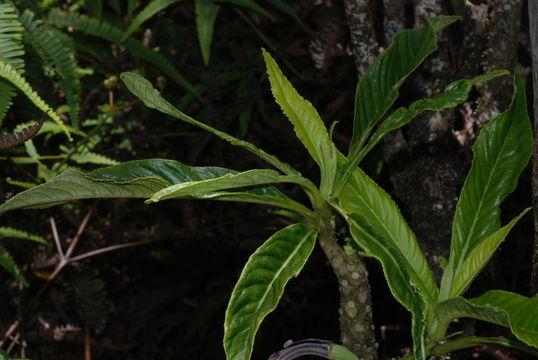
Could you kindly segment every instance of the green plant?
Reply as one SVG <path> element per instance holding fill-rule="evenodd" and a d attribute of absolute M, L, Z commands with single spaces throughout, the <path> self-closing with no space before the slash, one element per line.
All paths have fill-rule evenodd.
<path fill-rule="evenodd" d="M 15 196 L 0 206 L 0 212 L 24 208 L 53 206 L 76 199 L 129 197 L 146 199 L 147 203 L 177 198 L 235 201 L 272 205 L 290 211 L 296 222 L 275 233 L 250 257 L 235 287 L 226 311 L 224 345 L 228 360 L 250 359 L 255 335 L 264 317 L 276 307 L 288 281 L 300 272 L 319 238 L 321 245 L 337 243 L 335 217 L 343 217 L 354 243 L 365 255 L 379 259 L 392 294 L 412 315 L 413 352 L 405 358 L 424 359 L 429 355 L 441 355 L 470 346 L 492 343 L 520 348 L 534 354 L 538 354 L 538 297 L 530 298 L 506 291 L 492 290 L 476 298 L 468 299 L 461 297 L 515 224 L 528 209 L 501 228 L 499 205 L 513 189 L 531 154 L 532 134 L 527 112 L 523 82 L 517 69 L 514 75 L 514 96 L 509 109 L 493 119 L 483 128 L 473 148 L 475 155 L 472 166 L 461 193 L 453 223 L 452 249 L 439 287 L 413 234 L 391 197 L 359 168 L 358 164 L 385 134 L 406 124 L 423 111 L 437 111 L 463 104 L 474 84 L 504 75 L 507 71 L 497 71 L 466 80 L 459 80 L 449 85 L 444 92 L 432 98 L 415 101 L 407 108 L 401 107 L 385 116 L 399 95 L 398 89 L 409 75 L 436 47 L 436 32 L 455 21 L 454 17 L 429 18 L 424 28 L 403 31 L 394 36 L 394 42 L 373 64 L 357 86 L 353 137 L 347 156 L 339 152 L 314 107 L 297 93 L 267 52 L 263 52 L 274 98 L 294 127 L 295 133 L 320 168 L 321 180 L 318 186 L 287 164 L 253 145 L 191 118 L 166 101 L 148 81 L 135 73 L 122 73 L 121 78 L 132 93 L 147 106 L 201 128 L 260 157 L 278 170 L 258 169 L 240 172 L 218 167 L 192 167 L 173 160 L 152 159 L 127 162 L 86 173 L 68 170 L 49 181 Z M 470 317 L 509 328 L 515 338 L 468 337 L 454 338 L 447 332 L 450 321 L 462 317 Z M 336 359 L 355 358 L 349 352 L 325 342 L 306 342 L 289 347 L 293 350 L 300 346 L 312 353 Z M 285 195 L 272 184 L 291 183 L 303 188 L 310 201 L 309 207 Z M 297 354 L 283 351 L 276 358 L 293 359 Z M 336 355 L 334 349 L 343 350 Z"/>

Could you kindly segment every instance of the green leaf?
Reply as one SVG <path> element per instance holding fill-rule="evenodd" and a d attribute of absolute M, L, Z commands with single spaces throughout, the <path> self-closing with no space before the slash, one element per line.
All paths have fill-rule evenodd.
<path fill-rule="evenodd" d="M 289 4 L 282 0 L 268 0 L 268 4 L 269 3 L 273 6 L 278 9 L 282 12 L 288 15 L 293 18 L 297 21 L 299 22 L 301 21 L 293 9 Z"/>
<path fill-rule="evenodd" d="M 434 312 L 435 317 L 431 323 L 437 331 L 432 337 L 432 341 L 440 341 L 448 326 L 453 319 L 464 317 L 469 317 L 493 323 L 502 326 L 509 327 L 511 331 L 518 339 L 531 346 L 538 347 L 538 296 L 530 298 L 517 294 L 500 290 L 492 290 L 479 297 L 468 300 L 460 297 L 443 301 L 437 304 Z"/>
<path fill-rule="evenodd" d="M 436 303 L 429 322 L 429 337 L 432 342 L 439 342 L 445 338 L 447 329 L 450 324 L 454 319 L 461 318 L 472 318 L 488 322 L 507 327 L 509 326 L 508 317 L 505 312 L 497 308 L 475 304 L 462 297 L 458 297 Z"/>
<path fill-rule="evenodd" d="M 5 79 L 11 83 L 25 94 L 30 101 L 53 120 L 53 121 L 59 125 L 71 141 L 72 139 L 68 130 L 59 117 L 54 111 L 31 87 L 24 77 L 14 67 L 7 63 L 0 61 L 0 77 Z"/>
<path fill-rule="evenodd" d="M 349 151 L 349 162 L 342 170 L 343 175 L 336 187 L 336 192 L 339 192 L 359 162 L 360 150 L 365 146 L 370 135 L 378 122 L 393 104 L 399 95 L 398 90 L 405 80 L 424 60 L 430 54 L 437 49 L 436 32 L 460 18 L 453 16 L 440 16 L 427 19 L 424 27 L 416 29 L 400 31 L 394 37 L 394 41 L 372 64 L 366 73 L 360 80 L 357 86 L 355 98 L 355 109 L 352 140 Z"/>
<path fill-rule="evenodd" d="M 450 298 L 463 294 L 470 284 L 491 258 L 496 250 L 506 237 L 511 230 L 520 219 L 523 216 L 531 209 L 527 208 L 519 215 L 510 222 L 510 223 L 488 236 L 474 248 L 459 268 L 454 277 L 451 287 Z"/>
<path fill-rule="evenodd" d="M 234 289 L 226 311 L 224 343 L 226 354 L 228 360 L 250 360 L 255 335 L 262 321 L 268 313 L 275 309 L 289 280 L 298 275 L 313 250 L 318 230 L 302 224 L 293 224 L 279 231 L 266 241 L 249 259 L 242 272 L 239 280 Z"/>
<path fill-rule="evenodd" d="M 49 244 L 45 239 L 40 236 L 33 234 L 17 229 L 9 227 L 0 227 L 0 239 L 5 238 L 13 238 L 32 241 L 47 245 Z"/>
<path fill-rule="evenodd" d="M 172 185 L 161 190 L 154 194 L 147 202 L 157 202 L 163 200 L 188 196 L 188 195 L 205 193 L 209 192 L 256 185 L 273 183 L 279 181 L 279 173 L 273 170 L 251 170 L 235 174 L 230 173 L 220 177 L 199 181 L 186 182 Z"/>
<path fill-rule="evenodd" d="M 69 170 L 59 175 L 48 182 L 34 187 L 16 195 L 0 206 L 0 213 L 7 211 L 24 208 L 44 208 L 75 200 L 95 198 L 150 198 L 159 191 L 175 184 L 185 183 L 192 184 L 196 182 L 237 174 L 235 171 L 218 167 L 191 167 L 176 161 L 168 160 L 139 160 L 99 169 L 86 174 L 73 170 Z M 212 199 L 250 202 L 282 207 L 312 217 L 312 212 L 302 205 L 289 198 L 270 185 L 253 186 L 244 188 L 242 184 L 237 184 L 238 189 L 227 191 L 218 191 L 192 194 L 188 197 L 203 199 Z M 272 173 L 277 173 L 270 170 L 265 170 Z"/>
<path fill-rule="evenodd" d="M 196 24 L 199 42 L 203 59 L 206 66 L 209 65 L 211 44 L 212 43 L 214 26 L 215 22 L 220 6 L 215 4 L 214 0 L 195 0 L 195 4 Z"/>
<path fill-rule="evenodd" d="M 435 303 L 438 295 L 437 287 L 429 266 L 416 240 L 415 236 L 401 214 L 397 206 L 387 193 L 382 189 L 359 168 L 356 168 L 340 195 L 333 204 L 344 214 L 350 224 L 351 232 L 355 241 L 371 256 L 376 257 L 381 263 L 393 295 L 410 311 L 416 298 L 413 288 L 417 288 L 427 303 Z M 346 160 L 341 154 L 341 163 Z"/>
<path fill-rule="evenodd" d="M 459 18 L 451 16 L 441 16 L 427 19 L 425 27 L 402 31 L 395 35 L 393 43 L 376 59 L 358 83 L 356 93 L 354 127 L 352 140 L 350 148 L 350 158 L 355 155 L 366 142 L 367 138 L 377 122 L 390 107 L 399 95 L 398 90 L 405 80 L 427 56 L 437 49 L 436 32 L 455 21 Z"/>
<path fill-rule="evenodd" d="M 10 272 L 13 275 L 25 286 L 28 286 L 28 283 L 19 268 L 15 263 L 11 255 L 4 247 L 0 245 L 0 265 Z"/>
<path fill-rule="evenodd" d="M 271 85 L 271 89 L 274 97 L 284 113 L 293 125 L 296 134 L 310 154 L 319 166 L 321 170 L 322 179 L 321 184 L 321 191 L 322 195 L 328 195 L 332 189 L 336 172 L 337 163 L 335 147 L 330 138 L 326 128 L 318 113 L 311 103 L 300 96 L 283 74 L 274 60 L 264 49 L 262 49 Z"/>
<path fill-rule="evenodd" d="M 472 79 L 456 81 L 448 85 L 444 92 L 432 98 L 418 100 L 412 103 L 408 109 L 402 107 L 398 109 L 382 122 L 378 129 L 373 133 L 365 147 L 360 150 L 357 156 L 360 162 L 368 153 L 386 134 L 407 124 L 418 115 L 424 111 L 440 111 L 448 108 L 452 108 L 465 102 L 473 85 L 483 81 L 487 81 L 510 73 L 505 70 L 498 70 L 486 74 L 480 75 Z"/>
<path fill-rule="evenodd" d="M 140 27 L 143 23 L 151 18 L 156 14 L 160 12 L 169 6 L 183 0 L 153 0 L 145 6 L 135 17 L 131 22 L 128 27 L 123 36 L 123 41 L 127 38 Z"/>
<path fill-rule="evenodd" d="M 509 292 L 500 290 L 492 290 L 477 298 L 471 299 L 468 301 L 475 305 L 495 308 L 504 311 L 507 315 L 510 328 L 513 334 L 520 340 L 531 346 L 538 347 L 538 295 L 532 298 Z"/>
<path fill-rule="evenodd" d="M 151 84 L 148 80 L 138 74 L 126 72 L 121 74 L 121 78 L 131 92 L 141 100 L 145 106 L 154 109 L 201 128 L 217 136 L 233 145 L 242 147 L 254 154 L 288 175 L 298 175 L 298 172 L 287 164 L 282 162 L 275 157 L 258 148 L 251 143 L 236 138 L 224 132 L 218 130 L 208 125 L 198 121 L 185 114 L 176 108 L 163 98 L 159 93 Z"/>
<path fill-rule="evenodd" d="M 488 236 L 501 227 L 500 216 L 500 205 L 505 197 L 515 189 L 519 175 L 525 167 L 532 153 L 532 130 L 528 115 L 523 81 L 518 70 L 514 75 L 514 97 L 508 110 L 494 118 L 484 126 L 473 147 L 474 157 L 471 169 L 463 186 L 459 200 L 456 207 L 452 228 L 452 237 L 449 264 L 441 283 L 441 299 L 446 299 L 455 293 L 451 288 L 456 274 L 460 271 L 462 265 L 477 246 Z"/>

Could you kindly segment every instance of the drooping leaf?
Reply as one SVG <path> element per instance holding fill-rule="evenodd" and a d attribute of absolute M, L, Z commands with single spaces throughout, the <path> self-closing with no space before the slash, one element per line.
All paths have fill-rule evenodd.
<path fill-rule="evenodd" d="M 435 326 L 430 326 L 428 335 L 432 341 L 441 341 L 446 335 L 446 331 L 451 322 L 455 319 L 460 318 L 472 318 L 488 322 L 507 327 L 509 326 L 508 317 L 504 311 L 496 308 L 474 304 L 470 302 L 462 297 L 458 297 L 436 303 L 430 320 L 430 324 L 435 324 Z"/>
<path fill-rule="evenodd" d="M 322 177 L 321 186 L 321 191 L 322 195 L 328 195 L 332 189 L 337 167 L 336 150 L 330 138 L 326 128 L 318 113 L 311 103 L 300 96 L 283 74 L 274 60 L 263 48 L 262 50 L 265 61 L 273 95 L 276 101 L 279 105 L 284 113 L 293 125 L 296 134 L 320 168 Z"/>
<path fill-rule="evenodd" d="M 491 258 L 496 250 L 519 220 L 524 215 L 531 209 L 528 208 L 506 225 L 488 236 L 473 249 L 459 268 L 455 275 L 453 280 L 449 297 L 456 297 L 464 293 L 470 284 Z"/>
<path fill-rule="evenodd" d="M 176 161 L 168 160 L 142 160 L 128 162 L 95 170 L 86 174 L 73 170 L 69 170 L 59 175 L 48 182 L 34 187 L 16 195 L 0 206 L 0 212 L 24 208 L 44 208 L 75 200 L 94 198 L 138 198 L 149 199 L 160 190 L 179 183 L 192 183 L 238 173 L 232 170 L 218 167 L 191 167 Z M 264 185 L 248 187 L 238 184 L 238 189 L 201 193 L 191 193 L 189 197 L 204 199 L 221 198 L 221 200 L 240 201 L 272 205 L 299 212 L 310 217 L 311 213 L 307 208 L 284 195 L 271 185 Z"/>
<path fill-rule="evenodd" d="M 195 4 L 196 24 L 199 42 L 203 60 L 206 66 L 209 64 L 211 44 L 213 39 L 213 33 L 215 22 L 220 6 L 216 4 L 214 0 L 195 0 Z"/>
<path fill-rule="evenodd" d="M 293 18 L 297 21 L 299 22 L 301 21 L 293 9 L 289 4 L 282 0 L 268 0 L 268 4 L 269 3 L 273 6 L 278 9 L 282 12 L 288 15 Z"/>
<path fill-rule="evenodd" d="M 153 16 L 167 8 L 168 6 L 183 0 L 152 0 L 136 15 L 129 25 L 123 36 L 123 40 L 129 37 L 133 32 L 137 31 L 140 26 L 146 21 L 153 17 Z"/>
<path fill-rule="evenodd" d="M 193 194 L 200 194 L 210 192 L 263 184 L 273 183 L 279 181 L 279 173 L 273 170 L 251 170 L 234 174 L 230 173 L 220 177 L 199 181 L 186 182 L 172 185 L 161 190 L 154 194 L 147 202 L 157 202 L 163 200 L 182 197 Z"/>
<path fill-rule="evenodd" d="M 379 128 L 373 133 L 365 147 L 360 150 L 357 156 L 360 163 L 368 153 L 386 134 L 407 124 L 413 119 L 421 113 L 425 111 L 440 111 L 448 108 L 452 108 L 465 102 L 473 85 L 483 81 L 487 81 L 510 73 L 504 70 L 498 70 L 486 74 L 480 75 L 472 79 L 465 80 L 458 80 L 448 85 L 444 92 L 429 99 L 421 99 L 414 102 L 407 108 L 399 108 L 380 124 Z"/>
<path fill-rule="evenodd" d="M 452 226 L 452 237 L 450 255 L 448 267 L 443 276 L 441 287 L 442 300 L 449 298 L 449 294 L 455 294 L 451 289 L 454 277 L 471 253 L 486 237 L 500 228 L 500 205 L 505 197 L 515 189 L 519 175 L 525 167 L 530 157 L 532 150 L 532 131 L 528 115 L 523 81 L 517 69 L 514 78 L 514 97 L 508 110 L 491 120 L 481 131 L 473 147 L 474 157 L 471 169 L 464 184 L 456 209 Z"/>
<path fill-rule="evenodd" d="M 279 231 L 266 241 L 249 259 L 242 272 L 239 280 L 234 289 L 226 311 L 224 343 L 226 354 L 228 360 L 248 360 L 251 356 L 254 338 L 261 322 L 277 305 L 289 280 L 298 275 L 313 250 L 318 230 L 302 224 L 293 224 Z"/>
<path fill-rule="evenodd" d="M 451 321 L 457 318 L 467 317 L 481 320 L 497 324 L 505 327 L 509 327 L 511 331 L 518 339 L 531 346 L 538 347 L 538 296 L 530 298 L 515 293 L 499 290 L 490 290 L 478 298 L 466 299 L 459 297 L 440 302 L 436 305 L 434 322 L 438 331 L 438 336 L 433 335 L 433 340 L 440 340 Z"/>
<path fill-rule="evenodd" d="M 0 266 L 4 267 L 7 270 L 19 280 L 24 286 L 28 286 L 28 283 L 21 271 L 14 261 L 11 255 L 4 247 L 0 245 Z"/>
<path fill-rule="evenodd" d="M 260 149 L 251 143 L 243 140 L 238 139 L 224 132 L 218 130 L 208 125 L 198 121 L 185 114 L 176 108 L 163 98 L 147 79 L 137 74 L 125 72 L 121 74 L 121 78 L 131 92 L 141 100 L 149 108 L 154 109 L 201 128 L 217 136 L 233 145 L 242 147 L 254 154 L 288 175 L 298 175 L 298 172 L 287 164 L 280 161 L 275 156 L 271 155 Z"/>
<path fill-rule="evenodd" d="M 13 238 L 32 241 L 47 245 L 49 244 L 45 239 L 40 236 L 33 234 L 28 233 L 28 232 L 13 228 L 9 227 L 4 227 L 0 227 L 0 239 L 5 238 Z"/>
<path fill-rule="evenodd" d="M 358 164 L 360 151 L 365 145 L 371 133 L 382 116 L 387 112 L 399 95 L 398 90 L 405 80 L 424 60 L 430 54 L 437 49 L 436 32 L 460 18 L 453 16 L 440 16 L 427 19 L 425 26 L 417 29 L 400 31 L 394 37 L 394 41 L 372 64 L 366 73 L 360 80 L 357 86 L 355 100 L 355 112 L 353 126 L 353 134 L 348 156 L 349 161 L 343 170 L 343 175 L 339 181 L 343 184 L 338 184 L 337 189 L 340 190 Z"/>
<path fill-rule="evenodd" d="M 500 290 L 492 290 L 477 298 L 471 299 L 468 301 L 475 305 L 482 306 L 486 306 L 499 309 L 503 311 L 507 314 L 510 328 L 512 333 L 520 340 L 531 346 L 538 347 L 538 295 L 530 298 L 517 294 Z"/>

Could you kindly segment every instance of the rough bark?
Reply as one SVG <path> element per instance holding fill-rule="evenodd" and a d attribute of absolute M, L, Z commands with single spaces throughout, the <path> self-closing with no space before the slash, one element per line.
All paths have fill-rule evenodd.
<path fill-rule="evenodd" d="M 538 206 L 538 1 L 529 1 L 528 5 L 529 15 L 530 35 L 532 54 L 533 95 L 534 119 L 534 151 L 532 163 L 533 165 L 532 190 L 533 194 L 534 218 L 535 233 L 534 236 L 534 247 L 532 264 L 531 285 L 530 283 L 531 294 L 538 294 L 538 212 L 536 207 Z"/>
<path fill-rule="evenodd" d="M 368 280 L 368 273 L 363 261 L 356 253 L 351 255 L 346 254 L 337 243 L 332 230 L 320 235 L 320 243 L 325 253 L 338 280 L 340 295 L 340 302 L 339 317 L 341 333 L 341 340 L 344 345 L 361 359 L 368 360 L 372 360 L 377 359 L 376 349 L 375 334 L 372 316 L 372 304 L 370 288 Z"/>

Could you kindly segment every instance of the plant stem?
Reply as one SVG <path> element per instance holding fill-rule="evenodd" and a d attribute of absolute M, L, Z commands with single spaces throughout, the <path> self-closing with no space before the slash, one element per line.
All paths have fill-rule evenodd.
<path fill-rule="evenodd" d="M 372 316 L 372 303 L 367 270 L 363 261 L 356 253 L 350 255 L 346 254 L 338 244 L 336 240 L 334 219 L 325 219 L 325 225 L 320 234 L 320 244 L 327 257 L 338 280 L 340 293 L 340 317 L 341 343 L 361 359 L 370 360 L 377 360 L 375 337 Z"/>

